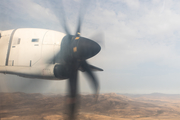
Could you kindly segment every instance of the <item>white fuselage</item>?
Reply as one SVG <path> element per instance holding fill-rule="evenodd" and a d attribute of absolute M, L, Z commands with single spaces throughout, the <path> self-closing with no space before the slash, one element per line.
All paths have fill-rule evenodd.
<path fill-rule="evenodd" d="M 44 29 L 26 28 L 19 28 L 21 29 L 16 29 L 4 31 L 0 31 L 1 36 L 0 39 L 0 73 L 9 74 L 13 74 L 21 76 L 33 78 L 52 79 L 56 79 L 53 71 L 55 64 L 56 63 L 51 61 L 55 58 L 54 57 L 60 50 L 61 41 L 66 34 L 59 32 L 51 30 Z"/>

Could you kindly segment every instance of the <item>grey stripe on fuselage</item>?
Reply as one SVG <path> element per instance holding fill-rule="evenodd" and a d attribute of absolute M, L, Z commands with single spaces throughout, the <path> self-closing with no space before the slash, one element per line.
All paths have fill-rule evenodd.
<path fill-rule="evenodd" d="M 9 41 L 9 43 L 7 53 L 6 61 L 5 66 L 8 66 L 9 57 L 11 48 L 12 41 L 14 34 L 17 29 L 14 29 L 12 33 L 11 34 Z"/>

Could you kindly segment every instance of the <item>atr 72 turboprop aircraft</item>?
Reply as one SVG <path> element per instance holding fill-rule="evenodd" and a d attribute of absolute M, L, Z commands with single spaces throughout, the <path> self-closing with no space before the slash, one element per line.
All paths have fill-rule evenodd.
<path fill-rule="evenodd" d="M 96 92 L 98 92 L 98 82 L 96 78 L 92 72 L 94 70 L 102 71 L 102 69 L 96 67 L 88 64 L 85 59 L 91 58 L 99 52 L 101 48 L 97 43 L 87 38 L 81 37 L 79 30 L 76 35 L 65 34 L 60 32 L 45 29 L 29 28 L 19 28 L 21 29 L 16 29 L 4 31 L 0 31 L 0 73 L 8 74 L 12 74 L 24 77 L 30 78 L 51 79 L 55 79 L 60 80 L 69 78 L 70 84 L 70 88 L 73 88 L 73 91 L 76 91 L 76 87 L 74 88 L 71 86 L 76 86 L 77 78 L 77 72 L 78 70 L 87 72 L 94 86 Z"/>
<path fill-rule="evenodd" d="M 0 31 L 0 73 L 8 74 L 12 74 L 24 77 L 31 78 L 49 79 L 49 80 L 53 79 L 60 80 L 64 79 L 68 79 L 69 89 L 69 98 L 70 120 L 74 119 L 75 106 L 76 102 L 77 90 L 77 75 L 78 70 L 82 71 L 87 73 L 91 81 L 96 94 L 98 94 L 99 86 L 98 81 L 92 71 L 93 70 L 103 71 L 102 69 L 98 68 L 87 63 L 86 59 L 90 58 L 94 56 L 99 52 L 101 48 L 99 44 L 89 39 L 80 36 L 80 23 L 75 35 L 71 35 L 66 31 L 67 34 L 51 30 L 44 29 L 28 28 L 22 28 L 4 31 Z"/>

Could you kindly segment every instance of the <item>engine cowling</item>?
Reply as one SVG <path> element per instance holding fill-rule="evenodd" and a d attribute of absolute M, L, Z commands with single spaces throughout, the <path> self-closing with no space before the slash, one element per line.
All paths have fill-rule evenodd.
<path fill-rule="evenodd" d="M 54 66 L 54 74 L 56 78 L 63 79 L 68 79 L 69 77 L 69 72 L 70 74 L 69 69 L 70 68 L 66 65 L 60 64 L 58 64 Z"/>

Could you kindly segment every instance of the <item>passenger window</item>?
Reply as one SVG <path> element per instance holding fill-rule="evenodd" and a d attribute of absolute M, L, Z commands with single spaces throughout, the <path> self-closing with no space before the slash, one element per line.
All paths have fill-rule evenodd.
<path fill-rule="evenodd" d="M 39 39 L 32 39 L 32 42 L 39 42 Z"/>

